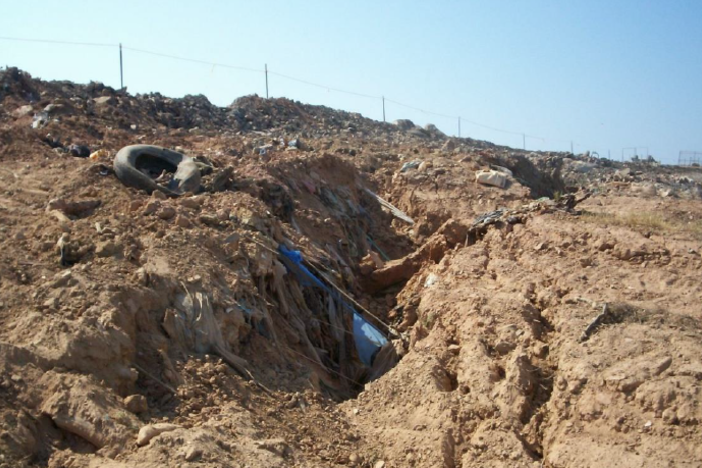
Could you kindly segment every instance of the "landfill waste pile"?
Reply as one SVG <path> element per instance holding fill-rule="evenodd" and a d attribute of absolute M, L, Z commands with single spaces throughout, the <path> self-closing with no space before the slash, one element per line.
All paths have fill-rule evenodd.
<path fill-rule="evenodd" d="M 576 467 L 702 466 L 702 359 L 698 350 L 702 337 L 702 172 L 699 168 L 662 166 L 651 161 L 620 163 L 586 154 L 527 152 L 472 139 L 447 137 L 432 125 L 420 128 L 407 119 L 385 124 L 354 114 L 283 99 L 241 98 L 225 109 L 200 96 L 133 95 L 97 83 L 45 82 L 13 67 L 0 73 L 0 467 L 140 468 L 163 467 Z"/>

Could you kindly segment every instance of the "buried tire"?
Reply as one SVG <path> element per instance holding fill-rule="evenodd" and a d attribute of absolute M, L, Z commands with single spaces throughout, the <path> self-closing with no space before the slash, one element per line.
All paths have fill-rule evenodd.
<path fill-rule="evenodd" d="M 116 176 L 125 185 L 143 190 L 150 194 L 155 190 L 160 191 L 169 196 L 176 197 L 188 192 L 197 192 L 200 187 L 201 176 L 199 167 L 194 159 L 172 150 L 152 145 L 131 145 L 123 148 L 116 155 L 113 164 Z M 158 184 L 154 179 L 153 174 L 159 175 L 162 171 L 173 173 L 171 181 L 165 186 Z"/>

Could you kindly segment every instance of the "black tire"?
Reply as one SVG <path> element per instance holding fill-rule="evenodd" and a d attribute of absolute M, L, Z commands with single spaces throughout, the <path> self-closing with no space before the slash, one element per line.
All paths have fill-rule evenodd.
<path fill-rule="evenodd" d="M 197 192 L 200 187 L 201 177 L 199 168 L 194 159 L 180 153 L 161 147 L 149 145 L 132 145 L 122 148 L 116 155 L 113 164 L 116 176 L 125 185 L 143 190 L 150 194 L 155 190 L 160 191 L 169 196 L 176 197 L 188 192 Z M 148 175 L 141 171 L 145 169 L 164 169 L 175 174 L 167 187 L 158 184 Z"/>

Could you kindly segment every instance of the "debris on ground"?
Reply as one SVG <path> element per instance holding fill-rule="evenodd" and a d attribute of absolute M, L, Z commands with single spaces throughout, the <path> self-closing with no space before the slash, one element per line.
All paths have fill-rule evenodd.
<path fill-rule="evenodd" d="M 469 138 L 450 138 L 430 124 L 423 128 L 407 120 L 384 124 L 352 113 L 280 99 L 245 96 L 226 107 L 213 106 L 204 96 L 166 97 L 156 93 L 135 95 L 98 83 L 45 82 L 13 67 L 0 71 L 0 135 L 2 157 L 0 207 L 0 444 L 0 467 L 262 466 L 460 467 L 699 466 L 702 364 L 698 351 L 700 339 L 702 173 L 699 168 L 660 165 L 651 161 L 621 163 L 586 154 L 523 151 Z"/>

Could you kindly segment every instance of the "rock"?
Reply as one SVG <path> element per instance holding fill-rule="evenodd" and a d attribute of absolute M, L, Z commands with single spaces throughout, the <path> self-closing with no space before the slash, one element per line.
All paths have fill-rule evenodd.
<path fill-rule="evenodd" d="M 31 105 L 24 105 L 14 110 L 12 114 L 15 118 L 19 118 L 27 116 L 33 112 L 33 109 Z"/>
<path fill-rule="evenodd" d="M 603 240 L 596 244 L 596 248 L 600 251 L 604 251 L 611 250 L 614 248 L 614 244 L 615 243 Z"/>
<path fill-rule="evenodd" d="M 359 264 L 359 269 L 361 274 L 365 276 L 369 275 L 378 268 L 370 255 L 366 255 Z"/>
<path fill-rule="evenodd" d="M 374 468 L 384 468 L 386 464 L 385 463 L 383 460 L 379 460 L 374 464 Z"/>
<path fill-rule="evenodd" d="M 549 352 L 549 346 L 545 343 L 536 343 L 533 347 L 533 352 L 535 356 L 541 359 L 545 359 L 548 356 Z"/>
<path fill-rule="evenodd" d="M 190 209 L 198 209 L 200 206 L 200 204 L 196 198 L 192 197 L 184 197 L 179 200 L 179 205 Z"/>
<path fill-rule="evenodd" d="M 134 275 L 134 279 L 140 284 L 144 286 L 148 286 L 149 281 L 149 277 L 148 273 L 144 267 L 141 267 L 136 271 Z"/>
<path fill-rule="evenodd" d="M 61 104 L 59 104 L 51 103 L 44 108 L 44 112 L 45 112 L 50 115 L 52 114 L 56 115 L 57 114 L 63 113 L 67 110 L 65 106 Z"/>
<path fill-rule="evenodd" d="M 420 172 L 425 172 L 432 167 L 433 167 L 433 163 L 430 161 L 424 161 L 419 165 L 418 170 Z"/>
<path fill-rule="evenodd" d="M 144 446 L 148 444 L 150 440 L 162 433 L 172 431 L 180 428 L 180 426 L 174 424 L 166 423 L 157 423 L 155 424 L 150 424 L 142 427 L 139 432 L 137 438 L 137 445 Z"/>
<path fill-rule="evenodd" d="M 187 282 L 190 284 L 194 284 L 199 283 L 202 281 L 202 276 L 198 274 L 192 276 L 187 278 Z"/>
<path fill-rule="evenodd" d="M 175 220 L 176 225 L 187 229 L 192 227 L 192 222 L 186 217 L 182 215 L 178 215 Z"/>
<path fill-rule="evenodd" d="M 190 445 L 186 451 L 184 457 L 186 461 L 193 461 L 201 457 L 203 453 L 203 449 L 199 447 L 192 445 Z"/>
<path fill-rule="evenodd" d="M 137 414 L 142 413 L 148 410 L 148 406 L 146 398 L 142 395 L 136 394 L 128 396 L 124 399 L 124 403 L 127 410 L 133 413 Z"/>
<path fill-rule="evenodd" d="M 176 215 L 176 211 L 173 207 L 169 206 L 163 206 L 157 215 L 160 219 L 166 220 L 170 220 L 171 219 Z"/>
<path fill-rule="evenodd" d="M 165 194 L 159 190 L 154 190 L 151 195 L 152 200 L 153 199 L 160 200 L 166 200 L 167 198 Z"/>
<path fill-rule="evenodd" d="M 101 205 L 101 200 L 96 199 L 94 200 L 85 200 L 77 202 L 72 202 L 59 198 L 50 200 L 47 205 L 46 209 L 47 213 L 54 210 L 58 210 L 68 216 L 82 217 L 88 215 L 90 211 Z"/>
<path fill-rule="evenodd" d="M 150 215 L 156 212 L 160 207 L 160 203 L 157 201 L 152 201 L 148 203 L 147 203 L 143 211 L 143 215 Z"/>
<path fill-rule="evenodd" d="M 208 214 L 204 214 L 199 217 L 200 221 L 204 224 L 208 226 L 215 227 L 219 227 L 220 223 L 219 219 L 215 216 Z"/>
<path fill-rule="evenodd" d="M 399 129 L 404 130 L 409 130 L 415 127 L 415 125 L 411 120 L 407 119 L 399 119 L 393 122 Z"/>
<path fill-rule="evenodd" d="M 111 241 L 99 242 L 96 247 L 95 252 L 98 257 L 103 258 L 109 257 L 115 255 L 119 250 L 119 246 Z"/>
<path fill-rule="evenodd" d="M 448 139 L 441 148 L 442 153 L 443 152 L 452 152 L 456 149 L 456 144 L 455 140 L 451 139 Z"/>
<path fill-rule="evenodd" d="M 356 453 L 351 453 L 348 457 L 349 465 L 352 466 L 357 466 L 360 462 L 361 459 L 360 458 Z"/>
<path fill-rule="evenodd" d="M 672 363 L 672 357 L 668 356 L 659 361 L 654 365 L 652 371 L 654 376 L 655 375 L 656 376 L 667 370 L 671 365 Z"/>
<path fill-rule="evenodd" d="M 256 446 L 260 449 L 266 450 L 279 456 L 285 458 L 290 454 L 291 450 L 287 443 L 281 438 L 276 439 L 270 439 L 258 441 L 255 442 Z"/>
<path fill-rule="evenodd" d="M 303 145 L 302 141 L 298 138 L 291 140 L 288 143 L 288 147 L 292 148 L 303 149 Z"/>
<path fill-rule="evenodd" d="M 132 200 L 129 204 L 129 211 L 132 212 L 136 211 L 140 208 L 142 207 L 143 203 L 142 201 L 137 199 L 138 200 Z"/>
<path fill-rule="evenodd" d="M 616 180 L 621 180 L 619 181 L 625 180 L 631 177 L 631 169 L 629 168 L 626 168 L 615 171 L 614 178 Z"/>
<path fill-rule="evenodd" d="M 626 261 L 630 260 L 637 256 L 637 252 L 632 252 L 630 249 L 621 247 L 623 248 L 618 248 L 612 251 L 613 256 L 621 260 Z"/>
<path fill-rule="evenodd" d="M 51 285 L 52 288 L 58 288 L 69 287 L 77 284 L 77 280 L 73 276 L 72 270 L 66 270 L 55 274 L 53 282 Z"/>
<path fill-rule="evenodd" d="M 495 351 L 499 354 L 501 355 L 505 355 L 516 348 L 516 346 L 514 343 L 504 340 L 502 340 L 495 345 Z"/>
<path fill-rule="evenodd" d="M 104 106 L 112 104 L 114 104 L 115 100 L 116 99 L 111 96 L 101 96 L 93 99 L 96 106 Z"/>
<path fill-rule="evenodd" d="M 433 124 L 430 123 L 425 125 L 424 129 L 433 136 L 436 137 L 443 137 L 446 135 Z"/>

